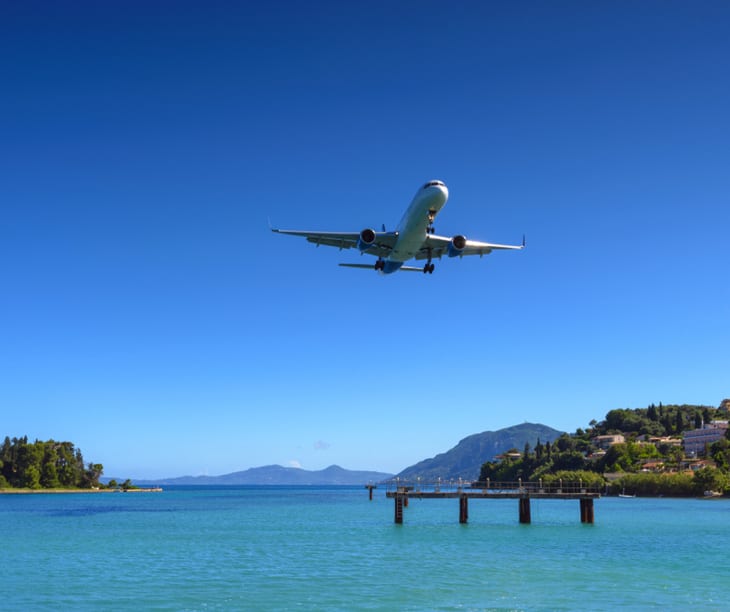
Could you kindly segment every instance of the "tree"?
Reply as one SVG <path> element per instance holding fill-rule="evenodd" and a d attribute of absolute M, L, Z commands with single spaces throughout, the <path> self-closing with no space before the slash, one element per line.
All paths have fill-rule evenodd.
<path fill-rule="evenodd" d="M 656 406 L 652 403 L 649 407 L 647 411 L 647 415 L 650 420 L 654 421 L 658 421 L 659 415 Z"/>
<path fill-rule="evenodd" d="M 633 462 L 626 443 L 613 444 L 608 450 L 601 461 L 601 471 L 608 472 L 615 472 L 632 471 Z"/>
<path fill-rule="evenodd" d="M 21 443 L 18 449 L 16 464 L 17 462 L 17 467 L 16 471 L 18 476 L 16 486 L 33 489 L 41 487 L 40 481 L 41 469 L 41 465 L 43 449 L 36 444 L 28 444 L 26 438 Z"/>
<path fill-rule="evenodd" d="M 638 473 L 634 474 L 627 474 L 610 484 L 611 493 L 616 494 L 624 491 L 641 496 L 654 496 L 658 495 L 679 496 L 690 496 L 694 494 L 695 486 L 692 475 L 684 473 L 661 474 L 649 473 Z"/>
<path fill-rule="evenodd" d="M 84 464 L 82 454 L 69 442 L 57 442 L 53 440 L 28 442 L 27 436 L 22 438 L 6 438 L 0 448 L 0 486 L 37 488 L 80 487 L 98 486 L 98 479 L 104 469 L 100 464 L 89 464 L 88 469 Z"/>
<path fill-rule="evenodd" d="M 676 424 L 675 429 L 676 433 L 681 433 L 685 428 L 685 424 L 681 409 L 677 409 L 676 416 Z"/>
<path fill-rule="evenodd" d="M 20 486 L 23 488 L 33 489 L 37 489 L 41 488 L 40 477 L 40 472 L 36 464 L 31 464 L 24 470 Z"/>
<path fill-rule="evenodd" d="M 58 477 L 56 466 L 54 461 L 44 458 L 40 476 L 40 485 L 44 488 L 58 488 L 60 484 Z"/>
<path fill-rule="evenodd" d="M 576 483 L 588 488 L 599 488 L 604 486 L 606 481 L 603 476 L 594 472 L 582 470 L 560 470 L 552 474 L 547 475 L 543 477 L 543 484 L 547 485 L 554 484 L 561 482 L 564 486 L 568 484 L 575 485 Z"/>
<path fill-rule="evenodd" d="M 713 491 L 724 492 L 730 488 L 730 481 L 727 475 L 717 469 L 709 467 L 704 467 L 697 471 L 694 475 L 695 490 L 697 494 L 701 494 L 707 491 Z"/>
<path fill-rule="evenodd" d="M 661 423 L 664 428 L 664 435 L 671 435 L 674 431 L 672 420 L 669 414 L 664 414 L 661 419 Z"/>
<path fill-rule="evenodd" d="M 556 457 L 554 457 L 552 462 L 554 470 L 581 470 L 585 465 L 585 457 L 579 451 L 571 450 L 560 454 Z"/>
<path fill-rule="evenodd" d="M 727 473 L 730 471 L 730 440 L 727 438 L 723 438 L 712 444 L 709 449 L 709 455 L 715 462 L 718 468 Z"/>
<path fill-rule="evenodd" d="M 535 454 L 537 462 L 540 463 L 542 462 L 544 454 L 544 448 L 540 441 L 538 437 L 535 449 Z"/>
<path fill-rule="evenodd" d="M 83 488 L 91 488 L 97 486 L 99 478 L 103 472 L 103 465 L 101 464 L 89 463 L 86 470 L 83 473 L 80 485 Z"/>
<path fill-rule="evenodd" d="M 567 434 L 563 434 L 558 438 L 554 442 L 555 450 L 562 452 L 574 449 L 575 443 L 571 437 Z"/>

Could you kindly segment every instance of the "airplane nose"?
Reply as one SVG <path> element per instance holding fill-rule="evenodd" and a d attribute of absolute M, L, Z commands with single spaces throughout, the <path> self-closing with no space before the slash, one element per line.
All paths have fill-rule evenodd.
<path fill-rule="evenodd" d="M 440 202 L 438 206 L 442 206 L 448 199 L 449 194 L 448 189 L 443 183 L 431 186 L 431 197 Z"/>
<path fill-rule="evenodd" d="M 431 207 L 438 211 L 448 200 L 449 193 L 445 184 L 441 181 L 437 180 L 433 180 L 425 184 L 419 193 L 423 193 L 422 197 L 427 198 L 431 203 Z M 416 197 L 419 197 L 418 193 Z"/>

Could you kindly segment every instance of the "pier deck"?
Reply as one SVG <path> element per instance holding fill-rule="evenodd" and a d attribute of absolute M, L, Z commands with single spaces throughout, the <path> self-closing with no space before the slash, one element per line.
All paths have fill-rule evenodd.
<path fill-rule="evenodd" d="M 412 485 L 399 482 L 389 482 L 385 497 L 395 499 L 395 523 L 403 524 L 403 508 L 408 506 L 408 498 L 425 499 L 459 499 L 459 523 L 468 523 L 468 499 L 518 499 L 519 522 L 528 525 L 531 521 L 530 499 L 548 499 L 579 500 L 581 522 L 594 524 L 594 514 L 593 501 L 601 496 L 597 489 L 584 486 L 581 482 L 559 483 L 544 486 L 542 482 L 519 482 L 451 483 L 417 483 Z"/>

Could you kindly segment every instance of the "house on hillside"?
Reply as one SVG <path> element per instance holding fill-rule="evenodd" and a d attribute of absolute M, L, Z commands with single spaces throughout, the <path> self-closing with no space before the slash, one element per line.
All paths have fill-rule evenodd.
<path fill-rule="evenodd" d="M 665 465 L 664 461 L 652 460 L 651 461 L 647 461 L 642 464 L 641 468 L 641 472 L 660 472 L 665 469 Z"/>
<path fill-rule="evenodd" d="M 614 434 L 610 435 L 602 435 L 594 437 L 591 441 L 594 445 L 603 450 L 606 450 L 615 444 L 624 443 L 625 439 L 623 435 L 619 434 Z"/>
<path fill-rule="evenodd" d="M 714 462 L 709 461 L 705 460 L 689 460 L 681 462 L 680 469 L 684 471 L 689 471 L 696 472 L 701 469 L 708 467 L 714 467 Z"/>
<path fill-rule="evenodd" d="M 506 459 L 515 460 L 522 458 L 522 453 L 515 451 L 512 451 L 494 456 L 494 460 L 498 461 L 502 461 Z"/>

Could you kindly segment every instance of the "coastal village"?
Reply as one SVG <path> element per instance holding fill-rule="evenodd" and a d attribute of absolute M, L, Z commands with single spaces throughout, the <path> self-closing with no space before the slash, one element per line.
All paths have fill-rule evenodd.
<path fill-rule="evenodd" d="M 684 457 L 672 463 L 661 459 L 648 458 L 642 461 L 641 472 L 663 472 L 669 470 L 681 471 L 686 470 L 696 471 L 705 467 L 717 467 L 711 457 L 711 445 L 728 437 L 729 418 L 721 419 L 715 418 L 706 422 L 701 418 L 698 427 L 683 430 L 680 435 L 654 436 L 643 434 L 636 435 L 633 441 L 640 445 L 650 445 L 656 448 L 658 452 L 666 454 L 667 450 L 676 449 L 682 449 Z M 624 434 L 615 433 L 595 436 L 591 441 L 598 449 L 589 456 L 593 459 L 598 459 L 604 457 L 609 449 L 616 444 L 625 444 L 628 440 Z M 717 408 L 718 412 L 730 417 L 730 399 L 724 399 Z M 670 453 L 676 458 L 678 453 Z"/>
<path fill-rule="evenodd" d="M 689 405 L 652 405 L 644 409 L 612 409 L 601 422 L 591 421 L 589 428 L 576 430 L 574 434 L 564 434 L 551 442 L 538 442 L 533 450 L 528 443 L 523 450 L 513 448 L 482 465 L 478 481 L 515 481 L 550 482 L 557 478 L 563 481 L 579 479 L 610 494 L 630 493 L 645 495 L 699 496 L 718 497 L 730 493 L 730 399 L 723 399 L 718 407 Z"/>

